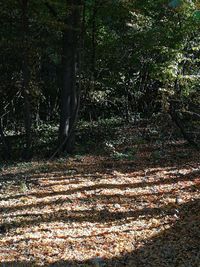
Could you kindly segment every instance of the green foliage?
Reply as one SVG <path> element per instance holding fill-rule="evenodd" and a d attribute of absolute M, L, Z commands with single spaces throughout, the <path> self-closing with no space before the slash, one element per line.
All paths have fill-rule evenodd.
<path fill-rule="evenodd" d="M 85 1 L 84 15 L 79 47 L 79 53 L 81 61 L 76 65 L 80 67 L 77 79 L 81 89 L 80 121 L 77 125 L 77 149 L 79 154 L 90 149 L 98 142 L 100 149 L 103 142 L 109 141 L 113 134 L 113 126 L 125 121 L 135 123 L 145 117 L 149 118 L 154 114 L 169 112 L 171 100 L 182 100 L 182 109 L 190 111 L 199 105 L 200 101 L 198 97 L 200 80 L 199 67 L 200 39 L 199 35 L 200 23 L 200 7 L 198 1 L 178 0 L 165 1 L 161 0 L 151 1 L 140 0 L 132 1 L 111 1 Z M 32 116 L 32 120 L 37 122 L 32 126 L 33 148 L 35 153 L 47 156 L 55 145 L 59 123 L 61 78 L 62 74 L 62 40 L 67 7 L 66 3 L 62 1 L 47 1 L 48 3 L 37 1 L 28 1 L 28 28 L 26 33 L 22 34 L 22 10 L 19 1 L 8 0 L 1 3 L 0 15 L 1 29 L 0 55 L 1 59 L 0 68 L 0 77 L 2 82 L 0 88 L 1 97 L 0 102 L 0 115 L 5 134 L 9 136 L 21 135 L 17 138 L 10 142 L 16 152 L 24 146 L 25 139 L 23 121 L 23 114 L 24 100 L 21 92 L 23 83 L 22 70 L 23 52 L 25 48 L 28 52 L 27 68 L 29 75 L 28 97 L 30 101 Z M 196 127 L 197 123 L 190 119 L 192 127 Z"/>
<path fill-rule="evenodd" d="M 114 158 L 112 159 L 121 160 L 130 160 L 130 161 L 135 159 L 137 151 L 137 150 L 132 149 L 128 149 L 128 150 L 121 152 L 114 151 L 112 157 Z"/>

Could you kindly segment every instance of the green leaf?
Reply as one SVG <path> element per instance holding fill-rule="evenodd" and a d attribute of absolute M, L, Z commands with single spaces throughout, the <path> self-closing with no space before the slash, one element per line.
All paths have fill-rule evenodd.
<path fill-rule="evenodd" d="M 194 12 L 193 17 L 195 20 L 200 21 L 200 10 L 198 10 Z"/>

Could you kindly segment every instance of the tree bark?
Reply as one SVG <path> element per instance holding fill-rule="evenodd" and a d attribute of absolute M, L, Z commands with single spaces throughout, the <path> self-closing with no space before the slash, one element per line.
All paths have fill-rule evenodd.
<path fill-rule="evenodd" d="M 185 129 L 184 125 L 181 120 L 177 114 L 176 109 L 176 102 L 171 101 L 170 105 L 170 109 L 169 112 L 171 116 L 172 119 L 180 130 L 181 133 L 183 137 L 186 141 L 197 149 L 199 150 L 200 148 L 198 143 L 193 140 L 193 139 L 187 131 L 185 131 Z"/>
<path fill-rule="evenodd" d="M 28 25 L 28 0 L 21 0 L 22 16 L 22 34 L 23 38 L 22 43 L 22 56 L 23 54 L 22 63 L 22 81 L 23 79 L 22 86 L 22 94 L 24 101 L 24 105 L 23 109 L 24 115 L 24 122 L 26 141 L 25 148 L 23 153 L 23 157 L 27 159 L 31 158 L 31 107 L 29 99 L 29 91 L 30 73 L 28 61 L 28 47 L 27 43 Z"/>
<path fill-rule="evenodd" d="M 81 1 L 67 0 L 68 13 L 65 22 L 65 28 L 63 32 L 63 42 L 62 65 L 62 80 L 61 103 L 60 121 L 59 134 L 59 147 L 56 154 L 60 153 L 61 151 L 65 151 L 71 153 L 73 149 L 74 131 L 74 127 L 76 120 L 78 110 L 79 106 L 79 94 L 78 90 L 76 86 L 76 68 L 78 48 L 79 39 L 80 35 L 81 7 Z"/>
<path fill-rule="evenodd" d="M 8 143 L 4 134 L 1 119 L 0 121 L 0 138 L 2 142 L 4 151 L 2 152 L 4 152 L 3 157 L 5 159 L 10 159 L 11 157 L 10 147 Z"/>
<path fill-rule="evenodd" d="M 94 80 L 96 73 L 96 21 L 97 9 L 97 5 L 96 0 L 94 0 L 93 6 L 92 23 L 92 70 L 93 80 Z"/>

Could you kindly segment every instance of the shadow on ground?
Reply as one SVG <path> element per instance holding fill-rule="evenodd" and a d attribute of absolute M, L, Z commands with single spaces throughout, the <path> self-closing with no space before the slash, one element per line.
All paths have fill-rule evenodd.
<path fill-rule="evenodd" d="M 184 267 L 199 267 L 200 261 L 200 200 L 196 200 L 183 205 L 179 210 L 179 220 L 175 225 L 159 234 L 150 240 L 147 240 L 145 244 L 140 248 L 136 248 L 131 252 L 112 259 L 95 258 L 84 262 L 67 261 L 55 262 L 57 263 L 44 266 L 64 266 L 113 266 L 148 267 L 166 267 L 168 266 L 173 267 L 177 266 Z M 10 263 L 4 263 L 0 266 L 35 266 L 34 263 L 25 263 L 14 262 Z"/>
<path fill-rule="evenodd" d="M 19 199 L 24 197 L 33 198 L 40 201 L 30 204 L 22 203 L 17 205 L 14 203 L 6 207 L 1 207 L 0 211 L 2 215 L 7 213 L 10 220 L 14 218 L 14 221 L 1 225 L 1 231 L 0 240 L 21 227 L 30 227 L 34 225 L 38 226 L 43 223 L 56 222 L 69 223 L 69 224 L 86 222 L 87 223 L 102 223 L 108 226 L 115 222 L 122 225 L 128 221 L 134 221 L 140 218 L 165 218 L 170 216 L 172 223 L 167 225 L 163 224 L 163 229 L 148 239 L 138 243 L 133 238 L 132 245 L 132 250 L 128 252 L 126 251 L 121 251 L 118 256 L 113 256 L 110 258 L 96 257 L 85 261 L 57 261 L 53 264 L 46 264 L 43 266 L 84 266 L 116 266 L 145 267 L 200 267 L 200 200 L 198 196 L 200 188 L 199 182 L 200 172 L 197 167 L 198 163 L 198 155 L 195 151 L 189 158 L 183 157 L 174 159 L 172 150 L 171 155 L 167 160 L 156 161 L 153 159 L 149 159 L 149 153 L 144 156 L 143 160 L 113 162 L 106 159 L 96 159 L 79 162 L 74 161 L 70 166 L 64 163 L 60 164 L 50 164 L 48 169 L 42 172 L 40 167 L 37 166 L 30 171 L 20 171 L 17 173 L 6 173 L 1 175 L 0 181 L 12 181 L 16 182 L 16 177 L 23 177 L 24 181 L 33 185 L 33 190 L 23 193 L 12 194 L 5 196 L 0 196 L 0 201 L 10 201 Z M 174 197 L 174 185 L 198 181 L 195 186 L 190 184 L 181 189 L 180 193 L 189 193 L 191 198 L 183 203 L 165 203 L 165 197 Z M 75 201 L 67 198 L 74 194 L 84 193 L 89 194 L 84 197 L 76 197 L 77 202 L 89 207 L 84 210 L 66 210 L 64 205 L 68 200 L 70 205 Z M 116 171 L 119 175 L 130 174 L 133 180 L 128 183 L 104 183 L 100 181 L 106 176 L 109 182 L 110 178 L 115 179 Z M 121 206 L 129 204 L 130 209 L 125 211 L 111 211 L 106 207 L 99 210 L 95 207 L 97 202 L 102 205 L 106 204 L 113 205 L 117 203 Z M 38 266 L 33 262 L 2 262 L 1 266 Z M 100 194 L 101 190 L 121 190 L 122 193 L 128 190 L 135 190 L 133 195 L 128 195 L 116 193 L 109 195 L 104 192 Z M 167 168 L 169 176 L 153 180 L 147 178 L 156 177 L 157 171 Z M 71 186 L 76 185 L 76 187 L 64 190 L 52 190 L 52 186 Z M 136 191 L 155 187 L 160 186 L 164 188 L 163 191 Z M 55 207 L 60 204 L 58 211 L 50 209 L 46 214 L 42 209 L 48 206 Z M 186 167 L 192 166 L 191 171 L 183 175 L 179 170 Z M 139 209 L 135 208 L 131 209 L 131 205 L 135 207 L 146 200 L 147 206 Z M 135 182 L 137 175 L 141 176 L 145 180 Z M 94 183 L 91 185 L 84 185 L 84 181 L 90 180 Z M 41 181 L 48 180 L 48 184 L 44 185 Z M 169 191 L 166 191 L 165 186 L 171 186 Z M 26 238 L 20 241 L 29 244 Z M 33 209 L 39 209 L 40 212 L 35 213 Z M 84 240 L 85 236 L 75 236 Z M 73 238 L 69 234 L 64 238 Z M 159 201 L 155 206 L 154 200 Z M 30 212 L 23 212 L 24 208 Z M 162 205 L 158 205 L 162 199 Z M 100 233 L 93 236 L 100 236 Z M 48 202 L 43 201 L 47 198 Z M 19 216 L 20 220 L 16 220 Z M 132 230 L 128 229 L 127 232 Z"/>

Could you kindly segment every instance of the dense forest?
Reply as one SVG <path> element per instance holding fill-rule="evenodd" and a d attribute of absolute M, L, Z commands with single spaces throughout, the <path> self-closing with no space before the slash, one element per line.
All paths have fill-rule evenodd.
<path fill-rule="evenodd" d="M 200 167 L 199 163 L 200 131 L 200 0 L 40 0 L 0 0 L 0 80 L 0 265 L 5 266 L 100 266 L 161 267 L 174 266 L 187 267 L 200 265 L 200 202 Z"/>
<path fill-rule="evenodd" d="M 77 121 L 96 121 L 100 119 L 119 118 L 127 122 L 169 114 L 185 138 L 192 144 L 197 145 L 199 134 L 198 129 L 199 113 L 199 60 L 200 46 L 199 42 L 200 14 L 199 1 L 154 1 L 150 3 L 146 1 L 30 1 L 12 1 L 1 2 L 1 37 L 1 123 L 0 127 L 2 155 L 4 159 L 15 157 L 29 158 L 40 151 L 41 140 L 46 149 L 51 147 L 46 155 L 53 156 L 59 155 L 63 151 L 72 152 L 75 145 L 75 132 Z M 43 138 L 48 132 L 52 133 L 54 129 L 54 137 L 50 140 L 55 148 Z M 57 127 L 57 138 L 55 135 Z"/>

